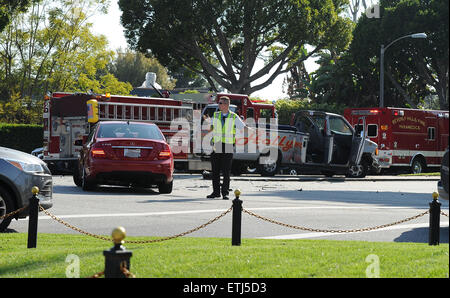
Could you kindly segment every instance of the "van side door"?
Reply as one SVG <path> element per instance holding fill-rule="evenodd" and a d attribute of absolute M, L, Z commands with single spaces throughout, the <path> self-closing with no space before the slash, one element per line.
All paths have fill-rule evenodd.
<path fill-rule="evenodd" d="M 354 132 L 352 140 L 351 153 L 350 152 L 349 164 L 352 165 L 357 165 L 360 163 L 363 152 L 364 145 L 367 134 L 366 125 L 366 118 L 361 116 L 358 120 L 356 127 L 361 128 Z"/>

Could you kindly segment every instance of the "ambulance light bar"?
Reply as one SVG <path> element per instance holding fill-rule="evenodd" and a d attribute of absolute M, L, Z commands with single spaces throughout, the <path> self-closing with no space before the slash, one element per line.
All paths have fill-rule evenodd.
<path fill-rule="evenodd" d="M 404 116 L 404 111 L 402 110 L 393 110 L 392 113 L 393 116 Z"/>
<path fill-rule="evenodd" d="M 369 110 L 354 110 L 350 113 L 353 115 L 377 115 L 379 112 L 379 110 L 373 109 Z"/>

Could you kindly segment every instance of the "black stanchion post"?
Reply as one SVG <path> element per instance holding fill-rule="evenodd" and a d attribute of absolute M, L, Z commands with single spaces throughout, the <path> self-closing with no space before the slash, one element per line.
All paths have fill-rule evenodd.
<path fill-rule="evenodd" d="M 440 222 L 441 204 L 438 200 L 438 193 L 434 192 L 433 193 L 433 201 L 429 203 L 430 208 L 429 211 L 429 245 L 439 245 L 440 237 Z"/>
<path fill-rule="evenodd" d="M 30 198 L 29 203 L 29 214 L 28 235 L 27 248 L 36 248 L 37 242 L 37 236 L 38 218 L 39 200 L 37 197 L 38 192 L 39 194 L 39 189 L 36 185 L 32 189 L 33 196 Z"/>
<path fill-rule="evenodd" d="M 124 243 L 123 239 L 124 239 L 126 235 L 124 227 L 119 227 L 113 230 L 112 235 L 114 246 L 109 250 L 105 250 L 103 253 L 105 257 L 105 268 L 104 272 L 105 278 L 126 278 L 122 268 L 123 268 L 129 271 L 130 269 L 130 259 L 132 255 L 132 252 L 127 250 L 122 244 Z"/>
<path fill-rule="evenodd" d="M 241 229 L 242 207 L 242 200 L 238 199 L 241 193 L 239 189 L 235 190 L 235 198 L 233 201 L 232 223 L 232 245 L 235 246 L 240 246 L 241 244 Z"/>

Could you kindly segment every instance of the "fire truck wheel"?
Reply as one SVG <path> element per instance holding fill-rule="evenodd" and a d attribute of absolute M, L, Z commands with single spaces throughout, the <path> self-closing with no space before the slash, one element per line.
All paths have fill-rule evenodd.
<path fill-rule="evenodd" d="M 169 182 L 171 183 L 163 183 L 158 185 L 158 189 L 160 194 L 170 194 L 172 191 L 173 185 L 173 181 Z"/>
<path fill-rule="evenodd" d="M 0 216 L 3 216 L 13 211 L 14 206 L 13 201 L 13 200 L 10 194 L 6 189 L 1 186 L 0 187 Z M 4 219 L 0 219 L 0 232 L 2 232 L 6 230 L 6 229 L 9 225 L 13 217 L 11 217 Z"/>
<path fill-rule="evenodd" d="M 418 157 L 416 157 L 413 161 L 411 165 L 411 173 L 415 174 L 419 174 L 424 172 L 426 167 L 426 165 L 422 158 Z"/>

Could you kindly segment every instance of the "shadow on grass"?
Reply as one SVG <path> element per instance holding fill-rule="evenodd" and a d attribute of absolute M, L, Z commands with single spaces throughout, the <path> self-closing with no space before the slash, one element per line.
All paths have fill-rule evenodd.
<path fill-rule="evenodd" d="M 396 242 L 409 242 L 424 243 L 428 243 L 429 239 L 429 228 L 427 227 L 423 227 L 419 228 L 416 228 L 409 231 L 406 231 L 403 233 L 398 237 L 393 240 Z M 440 230 L 440 243 L 449 243 L 449 227 L 441 227 Z"/>

